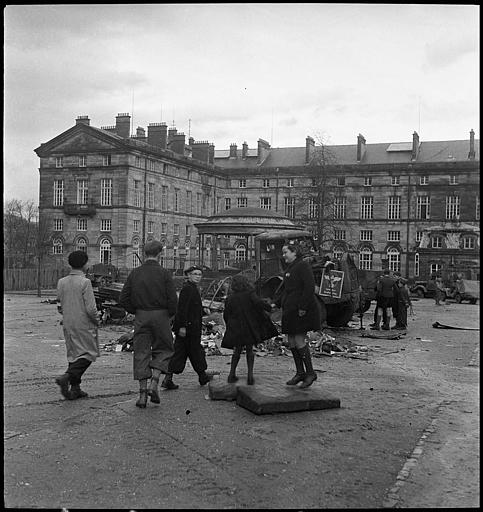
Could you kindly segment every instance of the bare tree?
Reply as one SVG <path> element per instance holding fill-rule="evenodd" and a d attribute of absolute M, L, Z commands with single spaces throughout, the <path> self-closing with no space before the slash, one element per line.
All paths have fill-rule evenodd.
<path fill-rule="evenodd" d="M 349 229 L 344 213 L 345 209 L 344 196 L 335 182 L 337 178 L 336 167 L 338 163 L 336 155 L 329 146 L 325 144 L 323 137 L 317 136 L 318 145 L 315 146 L 313 154 L 308 166 L 308 175 L 311 179 L 311 183 L 301 194 L 296 203 L 296 218 L 308 227 L 316 239 L 320 254 L 333 250 L 334 244 L 338 244 L 346 250 L 351 249 L 349 241 L 336 239 L 336 232 L 342 228 Z"/>
<path fill-rule="evenodd" d="M 32 200 L 24 201 L 17 199 L 13 199 L 6 202 L 4 206 L 4 263 L 7 267 L 16 267 L 27 268 L 33 266 L 36 253 L 37 241 L 38 219 L 38 209 Z"/>

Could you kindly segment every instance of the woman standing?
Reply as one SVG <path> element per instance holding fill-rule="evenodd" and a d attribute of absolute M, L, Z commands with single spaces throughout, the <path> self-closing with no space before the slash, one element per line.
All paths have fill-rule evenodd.
<path fill-rule="evenodd" d="M 231 361 L 231 367 L 227 382 L 232 383 L 237 381 L 236 370 L 243 349 L 245 346 L 248 372 L 247 385 L 254 385 L 253 371 L 254 367 L 254 359 L 253 346 L 278 334 L 277 329 L 268 317 L 264 316 L 264 310 L 271 311 L 271 306 L 260 298 L 251 287 L 247 278 L 242 275 L 235 275 L 232 280 L 231 287 L 231 293 L 226 300 L 223 316 L 226 326 L 226 330 L 220 347 L 234 349 Z"/>
<path fill-rule="evenodd" d="M 283 292 L 280 298 L 274 305 L 282 308 L 282 333 L 287 334 L 287 340 L 296 365 L 296 375 L 285 384 L 290 385 L 295 385 L 302 381 L 301 388 L 307 388 L 318 378 L 312 367 L 310 350 L 305 341 L 306 332 L 319 330 L 321 325 L 320 313 L 315 294 L 315 283 L 312 269 L 309 263 L 305 261 L 298 245 L 294 244 L 287 244 L 282 247 L 282 255 L 288 266 L 285 271 L 283 282 Z"/>

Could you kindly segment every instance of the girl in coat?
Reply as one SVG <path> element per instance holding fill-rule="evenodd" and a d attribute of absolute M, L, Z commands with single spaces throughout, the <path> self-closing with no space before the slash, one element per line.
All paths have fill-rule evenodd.
<path fill-rule="evenodd" d="M 254 385 L 253 371 L 254 367 L 254 359 L 253 346 L 278 334 L 277 330 L 272 321 L 263 314 L 265 309 L 268 313 L 272 307 L 262 300 L 251 287 L 246 277 L 242 275 L 235 275 L 232 280 L 231 287 L 231 293 L 226 300 L 223 316 L 226 326 L 226 330 L 220 347 L 234 349 L 231 361 L 231 367 L 227 382 L 232 383 L 237 381 L 236 370 L 243 349 L 245 346 L 248 372 L 247 385 Z"/>
<path fill-rule="evenodd" d="M 315 282 L 311 266 L 303 257 L 300 247 L 296 244 L 291 243 L 283 246 L 282 255 L 287 265 L 283 280 L 283 291 L 281 297 L 272 305 L 282 307 L 282 333 L 287 334 L 287 340 L 293 356 L 296 367 L 296 375 L 285 384 L 290 385 L 295 385 L 302 381 L 301 387 L 305 388 L 310 386 L 317 378 L 312 366 L 311 356 L 309 348 L 305 342 L 306 332 L 320 330 L 321 324 L 320 313 L 315 294 Z"/>

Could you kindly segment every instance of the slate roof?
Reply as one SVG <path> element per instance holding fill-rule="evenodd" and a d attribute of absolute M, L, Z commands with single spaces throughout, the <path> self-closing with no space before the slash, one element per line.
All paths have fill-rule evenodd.
<path fill-rule="evenodd" d="M 261 165 L 258 165 L 256 156 L 250 156 L 246 159 L 238 158 L 219 158 L 219 152 L 215 150 L 215 165 L 227 169 L 254 169 L 258 167 L 265 168 L 304 167 L 305 161 L 306 147 L 288 147 L 286 148 L 271 148 L 268 155 Z M 457 140 L 453 141 L 436 141 L 420 142 L 419 154 L 416 160 L 417 163 L 434 162 L 447 162 L 452 160 L 467 161 L 469 150 L 469 140 Z M 412 151 L 403 148 L 409 148 L 413 145 L 404 141 L 395 143 L 384 143 L 366 144 L 364 154 L 360 164 L 388 164 L 407 163 L 411 162 Z M 357 165 L 357 144 L 351 145 L 334 145 L 326 146 L 334 158 L 335 163 L 339 165 Z M 479 161 L 479 140 L 475 140 L 475 159 Z"/>

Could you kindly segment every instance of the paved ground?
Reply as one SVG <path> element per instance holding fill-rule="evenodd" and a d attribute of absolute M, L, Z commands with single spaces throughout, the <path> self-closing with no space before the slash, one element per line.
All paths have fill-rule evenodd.
<path fill-rule="evenodd" d="M 85 400 L 63 401 L 53 379 L 65 369 L 65 349 L 55 305 L 40 302 L 46 298 L 14 294 L 4 296 L 4 419 L 5 423 L 4 498 L 6 507 L 47 508 L 360 508 L 405 507 L 479 507 L 479 332 L 432 329 L 433 321 L 479 327 L 479 305 L 451 304 L 437 308 L 429 298 L 414 303 L 416 317 L 410 317 L 410 332 L 400 340 L 359 338 L 360 330 L 330 333 L 368 346 L 368 361 L 339 357 L 324 357 L 313 360 L 319 376 L 314 386 L 341 400 L 341 408 L 325 410 L 257 416 L 231 402 L 209 400 L 207 387 L 200 387 L 190 366 L 176 381 L 181 389 L 162 393 L 162 404 L 139 411 L 134 405 L 138 391 L 131 372 L 132 354 L 123 352 L 105 352 L 87 371 L 83 386 L 91 396 Z M 289 356 L 257 357 L 255 363 L 256 386 L 283 384 L 295 368 Z M 209 368 L 220 371 L 219 379 L 226 379 L 230 356 L 209 356 Z M 119 337 L 126 328 L 102 328 L 100 343 Z M 240 362 L 240 377 L 244 377 L 245 362 Z M 364 325 L 369 324 L 372 310 L 364 318 Z"/>

